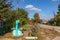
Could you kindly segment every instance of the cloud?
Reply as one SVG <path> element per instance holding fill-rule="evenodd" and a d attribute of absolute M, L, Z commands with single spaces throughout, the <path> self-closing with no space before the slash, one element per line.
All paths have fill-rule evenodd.
<path fill-rule="evenodd" d="M 51 0 L 54 2 L 59 1 L 57 0 Z"/>
<path fill-rule="evenodd" d="M 42 10 L 38 8 L 37 8 L 32 5 L 28 5 L 24 8 L 30 9 L 28 10 L 40 11 Z"/>

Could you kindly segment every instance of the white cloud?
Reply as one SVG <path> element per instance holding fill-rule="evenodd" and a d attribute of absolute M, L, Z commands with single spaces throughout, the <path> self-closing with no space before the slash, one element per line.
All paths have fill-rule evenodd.
<path fill-rule="evenodd" d="M 32 5 L 28 5 L 24 8 L 30 9 L 28 10 L 40 11 L 42 10 L 38 8 L 37 8 Z"/>
<path fill-rule="evenodd" d="M 54 2 L 59 0 L 52 0 Z"/>

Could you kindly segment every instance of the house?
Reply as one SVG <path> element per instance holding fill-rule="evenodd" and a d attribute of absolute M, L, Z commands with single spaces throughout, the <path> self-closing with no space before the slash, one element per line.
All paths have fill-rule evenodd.
<path fill-rule="evenodd" d="M 47 22 L 47 20 L 43 19 L 41 19 L 40 24 L 46 24 Z"/>

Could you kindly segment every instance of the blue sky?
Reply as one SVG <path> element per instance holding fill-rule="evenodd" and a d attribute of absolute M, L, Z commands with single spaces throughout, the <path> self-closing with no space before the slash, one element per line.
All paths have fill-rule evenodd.
<path fill-rule="evenodd" d="M 33 15 L 37 12 L 38 12 L 41 19 L 45 19 L 48 20 L 54 17 L 53 12 L 54 10 L 55 14 L 58 10 L 58 5 L 60 1 L 58 0 L 20 0 L 18 6 L 19 8 L 23 8 L 29 13 L 28 17 L 33 18 Z M 14 6 L 13 9 L 16 9 L 16 0 L 14 0 L 13 5 Z"/>

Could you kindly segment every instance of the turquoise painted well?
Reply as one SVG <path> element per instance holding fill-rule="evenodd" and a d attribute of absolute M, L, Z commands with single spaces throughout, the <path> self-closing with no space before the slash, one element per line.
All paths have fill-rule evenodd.
<path fill-rule="evenodd" d="M 13 30 L 13 36 L 17 37 L 22 36 L 23 36 L 23 35 L 22 31 L 18 30 L 18 34 L 16 31 L 17 30 Z M 16 32 L 16 33 L 15 33 L 15 32 Z M 17 35 L 16 34 L 17 33 Z"/>
<path fill-rule="evenodd" d="M 13 30 L 12 34 L 13 32 L 13 36 L 18 37 L 19 36 L 23 36 L 23 35 L 22 31 L 18 29 L 19 21 L 20 20 L 16 20 L 16 26 L 15 30 Z"/>

